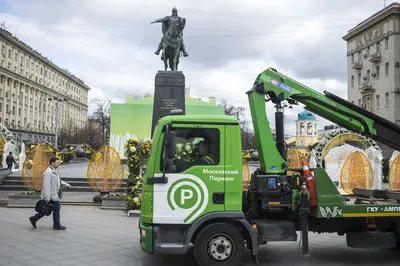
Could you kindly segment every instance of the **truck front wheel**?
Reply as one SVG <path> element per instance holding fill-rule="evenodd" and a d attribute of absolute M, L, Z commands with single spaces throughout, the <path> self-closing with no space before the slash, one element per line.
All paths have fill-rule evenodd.
<path fill-rule="evenodd" d="M 200 231 L 196 238 L 194 246 L 194 254 L 197 261 L 200 266 L 219 265 L 223 265 L 236 266 L 241 265 L 245 248 L 244 245 L 244 240 L 240 232 L 234 227 L 228 224 L 222 223 L 215 223 L 207 226 Z"/>

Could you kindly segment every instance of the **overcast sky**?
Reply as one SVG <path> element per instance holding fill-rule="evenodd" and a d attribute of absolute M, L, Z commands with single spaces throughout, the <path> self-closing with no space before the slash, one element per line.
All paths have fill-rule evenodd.
<path fill-rule="evenodd" d="M 257 75 L 265 69 L 271 67 L 319 91 L 327 90 L 346 98 L 347 83 L 346 44 L 342 37 L 354 26 L 383 7 L 383 0 L 254 0 L 204 0 L 200 1 L 190 0 L 83 0 L 0 0 L 0 23 L 4 22 L 9 31 L 61 67 L 66 68 L 92 88 L 88 99 L 98 96 L 109 99 L 116 103 L 124 103 L 126 94 L 154 93 L 154 74 L 163 68 L 163 62 L 154 54 L 161 37 L 161 24 L 149 24 L 154 20 L 171 14 L 172 7 L 177 6 L 179 16 L 186 18 L 186 27 L 184 31 L 184 40 L 189 57 L 182 58 L 179 67 L 186 75 L 186 85 L 191 87 L 192 96 L 207 98 L 212 95 L 219 101 L 225 99 L 231 104 L 244 106 L 249 111 L 245 92 L 250 89 Z M 288 110 L 289 120 L 293 120 L 302 107 Z M 287 128 L 289 135 L 295 131 L 292 122 Z M 274 112 L 270 106 L 267 111 Z M 320 121 L 324 126 L 327 121 Z"/>

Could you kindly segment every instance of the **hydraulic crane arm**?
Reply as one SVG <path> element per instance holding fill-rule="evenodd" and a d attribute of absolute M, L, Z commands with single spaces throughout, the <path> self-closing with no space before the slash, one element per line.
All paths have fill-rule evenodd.
<path fill-rule="evenodd" d="M 304 104 L 306 109 L 347 129 L 360 133 L 384 144 L 396 150 L 400 150 L 400 126 L 355 105 L 331 93 L 324 91 L 324 95 L 278 72 L 274 68 L 269 68 L 258 75 L 251 90 L 247 92 L 251 111 L 260 160 L 260 165 L 262 170 L 268 173 L 285 173 L 287 169 L 283 127 L 283 112 L 282 101 L 286 100 L 290 104 L 296 104 L 300 103 Z M 266 113 L 265 102 L 270 101 L 275 104 L 276 111 L 275 115 L 276 127 L 276 145 L 269 126 L 269 122 Z"/>

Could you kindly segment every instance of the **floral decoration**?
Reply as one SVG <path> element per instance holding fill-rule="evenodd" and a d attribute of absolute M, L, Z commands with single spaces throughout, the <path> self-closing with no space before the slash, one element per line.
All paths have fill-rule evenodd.
<path fill-rule="evenodd" d="M 149 140 L 145 140 L 129 139 L 125 147 L 125 155 L 128 161 L 127 161 L 129 172 L 127 173 L 128 177 L 127 183 L 126 198 L 126 202 L 127 210 L 135 210 L 140 209 L 142 195 L 141 197 L 142 181 L 142 173 L 147 164 L 151 151 L 151 143 Z"/>

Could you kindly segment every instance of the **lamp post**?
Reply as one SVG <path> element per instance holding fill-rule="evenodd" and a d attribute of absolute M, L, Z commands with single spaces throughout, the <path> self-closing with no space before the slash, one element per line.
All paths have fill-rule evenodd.
<path fill-rule="evenodd" d="M 54 100 L 55 102 L 55 139 L 54 146 L 55 144 L 55 149 L 57 149 L 58 141 L 58 132 L 59 114 L 59 102 L 66 101 L 68 100 L 66 98 L 58 97 L 49 97 L 48 100 L 50 101 Z"/>

